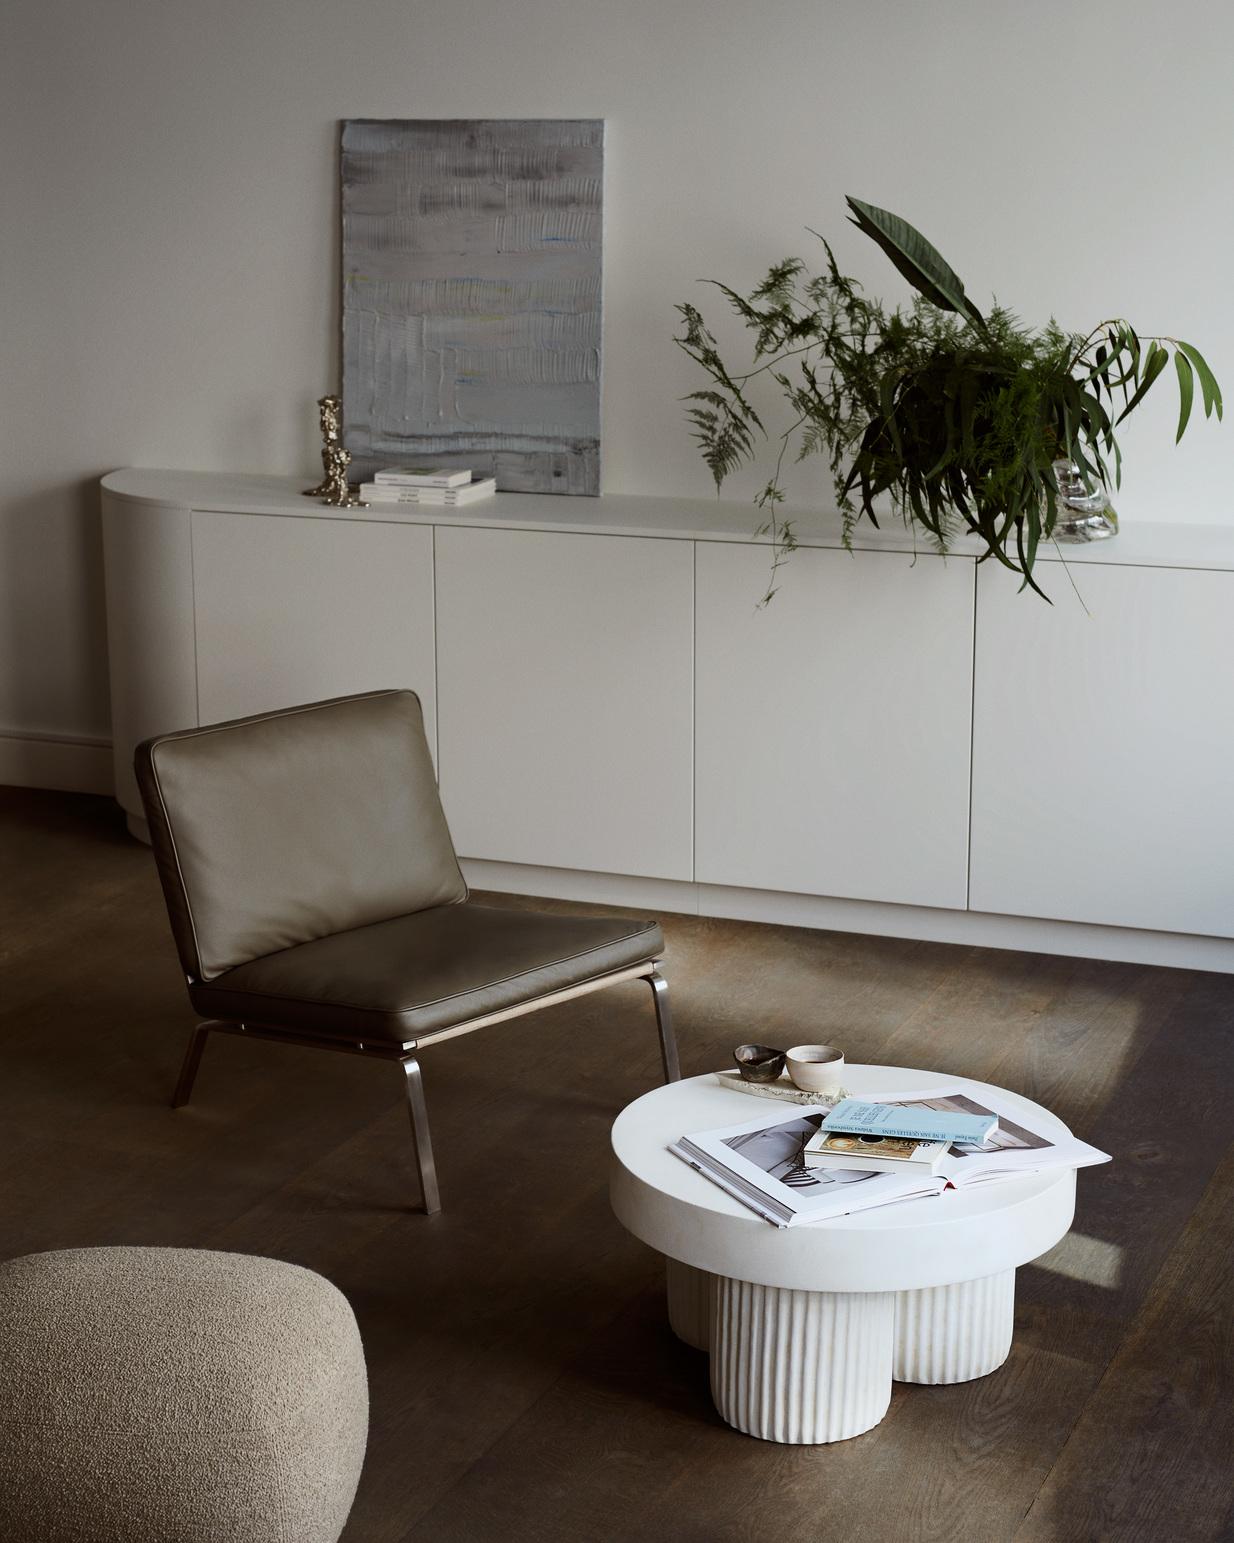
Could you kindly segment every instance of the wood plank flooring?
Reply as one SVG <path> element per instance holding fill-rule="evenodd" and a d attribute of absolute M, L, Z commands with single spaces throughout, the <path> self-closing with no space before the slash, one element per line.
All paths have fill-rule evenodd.
<path fill-rule="evenodd" d="M 1075 1231 L 1050 1255 L 1019 1273 L 1014 1351 L 1002 1370 L 968 1385 L 896 1389 L 886 1421 L 869 1434 L 828 1448 L 800 1449 L 757 1442 L 725 1428 L 710 1406 L 705 1357 L 676 1342 L 665 1324 L 661 1263 L 616 1224 L 606 1202 L 607 1130 L 616 1111 L 659 1079 L 654 1023 L 645 987 L 621 987 L 426 1051 L 424 1069 L 446 1211 L 430 1220 L 409 1210 L 417 1190 L 396 1072 L 352 1059 L 222 1038 L 208 1048 L 192 1106 L 174 1113 L 166 1103 L 191 1021 L 149 852 L 130 840 L 109 800 L 0 790 L 0 1007 L 0 1257 L 59 1247 L 123 1242 L 221 1248 L 277 1255 L 326 1273 L 354 1304 L 372 1378 L 369 1455 L 345 1543 L 647 1543 L 803 1543 L 877 1536 L 938 1543 L 1234 1539 L 1234 979 L 1215 975 L 681 917 L 664 918 L 678 1035 L 687 1074 L 723 1065 L 739 1040 L 840 1042 L 852 1059 L 905 1064 L 987 1078 L 1046 1103 L 1117 1161 L 1081 1175 Z"/>

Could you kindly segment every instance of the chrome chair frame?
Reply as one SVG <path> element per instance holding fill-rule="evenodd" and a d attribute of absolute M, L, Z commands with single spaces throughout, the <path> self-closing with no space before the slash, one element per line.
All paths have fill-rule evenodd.
<path fill-rule="evenodd" d="M 272 1026 L 229 1020 L 214 1019 L 198 1022 L 191 1034 L 171 1102 L 173 1109 L 189 1103 L 207 1040 L 212 1032 L 276 1041 L 301 1047 L 361 1055 L 373 1060 L 398 1063 L 403 1070 L 405 1093 L 424 1211 L 430 1216 L 442 1210 L 422 1077 L 416 1052 L 429 1045 L 629 980 L 644 979 L 652 990 L 665 1083 L 680 1080 L 681 1072 L 669 1004 L 667 982 L 659 969 L 662 959 L 631 966 L 563 990 L 405 1042 L 376 1042 L 301 1033 Z"/>

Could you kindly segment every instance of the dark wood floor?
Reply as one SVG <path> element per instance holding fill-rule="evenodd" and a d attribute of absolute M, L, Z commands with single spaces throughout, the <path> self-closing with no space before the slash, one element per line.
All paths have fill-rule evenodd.
<path fill-rule="evenodd" d="M 0 1056 L 0 1258 L 50 1248 L 123 1242 L 219 1248 L 275 1255 L 322 1271 L 350 1297 L 364 1337 L 373 1392 L 370 1449 L 346 1543 L 800 1540 L 1169 1540 L 1234 1538 L 1234 977 L 669 916 L 669 969 L 686 1072 L 719 1067 L 739 1040 L 839 1042 L 853 1059 L 905 1064 L 986 1078 L 1043 1101 L 1118 1160 L 1082 1175 L 1075 1231 L 1050 1255 L 1019 1273 L 1015 1346 L 1002 1370 L 967 1386 L 897 1389 L 885 1422 L 859 1439 L 816 1450 L 762 1444 L 725 1428 L 709 1403 L 705 1358 L 676 1342 L 664 1323 L 661 1263 L 613 1221 L 606 1197 L 607 1130 L 615 1112 L 657 1080 L 655 1037 L 646 989 L 626 986 L 428 1051 L 424 1070 L 447 1209 L 432 1221 L 407 1210 L 415 1185 L 395 1071 L 348 1058 L 224 1040 L 209 1048 L 192 1107 L 173 1114 L 166 1101 L 191 1020 L 149 854 L 129 839 L 108 800 L 11 790 L 0 794 L 4 1019 Z"/>

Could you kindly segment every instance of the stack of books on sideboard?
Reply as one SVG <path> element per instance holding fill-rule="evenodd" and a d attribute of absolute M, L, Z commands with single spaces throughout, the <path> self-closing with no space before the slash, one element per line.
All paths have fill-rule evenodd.
<path fill-rule="evenodd" d="M 362 483 L 359 490 L 360 497 L 370 503 L 391 503 L 453 507 L 471 504 L 492 496 L 497 491 L 494 477 L 475 477 L 470 470 L 434 467 L 388 467 L 374 472 L 372 481 Z"/>

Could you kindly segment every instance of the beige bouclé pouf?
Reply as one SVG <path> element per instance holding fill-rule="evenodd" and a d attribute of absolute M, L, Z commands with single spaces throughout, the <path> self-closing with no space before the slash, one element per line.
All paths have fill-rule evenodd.
<path fill-rule="evenodd" d="M 228 1253 L 170 1248 L 112 1247 L 36 1254 L 0 1264 L 0 1543 L 335 1543 L 346 1521 L 359 1479 L 367 1437 L 368 1401 L 363 1351 L 351 1307 L 334 1285 L 310 1271 L 281 1261 Z"/>

